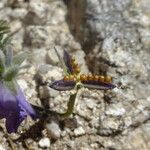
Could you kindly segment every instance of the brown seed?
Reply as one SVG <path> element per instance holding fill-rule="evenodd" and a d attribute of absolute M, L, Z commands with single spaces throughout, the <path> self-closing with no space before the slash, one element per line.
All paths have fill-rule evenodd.
<path fill-rule="evenodd" d="M 81 74 L 83 75 L 80 75 L 80 80 L 82 81 L 86 81 L 87 80 L 87 76 L 85 74 Z"/>
<path fill-rule="evenodd" d="M 94 78 L 95 81 L 98 81 L 99 80 L 99 76 L 97 75 L 95 75 Z"/>
<path fill-rule="evenodd" d="M 93 80 L 94 78 L 95 77 L 91 74 L 88 75 L 88 80 Z"/>
<path fill-rule="evenodd" d="M 77 67 L 78 69 L 78 65 L 75 61 L 73 64 L 72 62 L 72 64 L 74 71 Z"/>
<path fill-rule="evenodd" d="M 110 76 L 106 76 L 104 80 L 106 82 L 111 83 L 112 82 L 112 78 Z"/>
<path fill-rule="evenodd" d="M 69 79 L 70 81 L 69 76 L 66 76 L 62 79 L 65 81 L 69 81 Z"/>
<path fill-rule="evenodd" d="M 80 73 L 80 68 L 78 67 L 77 68 L 76 67 L 74 71 L 76 74 Z"/>
<path fill-rule="evenodd" d="M 104 82 L 104 76 L 99 76 L 99 81 Z"/>
<path fill-rule="evenodd" d="M 75 61 L 75 58 L 73 56 L 71 59 L 71 60 L 72 65 Z"/>

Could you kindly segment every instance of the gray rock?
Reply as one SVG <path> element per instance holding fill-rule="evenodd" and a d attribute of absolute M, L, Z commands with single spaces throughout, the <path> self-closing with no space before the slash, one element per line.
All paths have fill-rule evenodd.
<path fill-rule="evenodd" d="M 60 138 L 61 131 L 58 124 L 56 122 L 52 121 L 51 123 L 46 123 L 45 128 L 46 128 L 48 137 L 53 138 L 51 139 L 56 139 Z"/>
<path fill-rule="evenodd" d="M 49 64 L 55 65 L 59 63 L 59 60 L 55 51 L 54 48 L 51 48 L 47 53 L 46 58 L 46 62 Z"/>
<path fill-rule="evenodd" d="M 119 116 L 117 117 L 124 115 L 126 112 L 125 108 L 121 105 L 123 104 L 118 104 L 120 103 L 116 104 L 113 104 L 109 106 L 108 105 L 108 109 L 107 107 L 105 113 L 107 114 L 105 115 L 117 116 L 115 117 Z"/>
<path fill-rule="evenodd" d="M 26 45 L 27 45 L 37 48 L 41 48 L 47 45 L 49 45 L 50 41 L 49 43 L 49 36 L 47 28 L 43 26 L 28 26 L 26 30 L 26 35 L 25 39 Z"/>
<path fill-rule="evenodd" d="M 106 73 L 114 77 L 114 82 L 122 84 L 121 88 L 105 93 L 104 99 L 106 104 L 102 106 L 99 116 L 100 120 L 99 124 L 98 131 L 101 136 L 118 135 L 121 137 L 117 140 L 120 142 L 124 139 L 121 135 L 121 133 L 126 132 L 126 139 L 130 137 L 128 130 L 137 126 L 141 133 L 139 136 L 138 131 L 133 132 L 135 141 L 131 144 L 130 142 L 126 145 L 121 145 L 116 141 L 110 140 L 110 146 L 106 139 L 106 146 L 104 143 L 104 149 L 109 147 L 117 149 L 123 149 L 128 147 L 128 149 L 137 149 L 137 145 L 145 147 L 143 149 L 150 149 L 147 141 L 143 142 L 139 140 L 141 135 L 145 133 L 141 131 L 140 125 L 142 125 L 149 120 L 148 114 L 150 114 L 149 105 L 148 107 L 149 100 L 148 100 L 150 88 L 149 86 L 150 80 L 149 76 L 150 72 L 150 59 L 149 50 L 150 46 L 149 41 L 149 27 L 150 23 L 149 6 L 147 0 L 141 1 L 131 0 L 121 1 L 115 0 L 111 1 L 107 0 L 93 0 L 77 1 L 73 0 L 67 3 L 69 12 L 68 15 L 70 29 L 74 35 L 77 41 L 79 41 L 83 49 L 87 55 L 86 58 L 88 61 L 90 71 L 97 74 L 101 73 L 106 74 Z M 94 122 L 93 118 L 90 123 Z M 135 139 L 137 133 L 137 141 Z"/>
<path fill-rule="evenodd" d="M 36 65 L 37 68 L 37 70 L 40 65 L 44 65 L 46 62 L 46 50 L 43 48 L 38 48 L 40 49 L 36 48 L 33 48 L 30 53 L 29 57 L 29 61 L 33 64 Z"/>
<path fill-rule="evenodd" d="M 73 114 L 77 120 L 77 128 L 74 133 L 75 124 L 73 120 L 60 121 L 57 117 L 50 113 L 51 120 L 45 128 L 50 128 L 49 138 L 58 139 L 49 147 L 43 139 L 49 141 L 44 134 L 41 141 L 37 142 L 32 139 L 25 139 L 27 149 L 59 149 L 63 147 L 63 149 L 79 149 L 88 150 L 101 149 L 105 150 L 110 149 L 122 150 L 127 149 L 150 149 L 149 142 L 150 137 L 149 130 L 149 121 L 150 111 L 149 107 L 150 99 L 149 95 L 150 87 L 150 72 L 149 35 L 150 17 L 149 0 L 110 0 L 73 0 L 69 1 L 65 0 L 32 0 L 0 0 L 0 18 L 9 21 L 11 26 L 11 33 L 15 33 L 12 37 L 12 47 L 15 53 L 24 50 L 32 52 L 28 60 L 33 67 L 21 71 L 18 77 L 20 86 L 22 87 L 28 100 L 33 104 L 40 106 L 45 102 L 41 100 L 45 99 L 51 111 L 61 112 L 65 112 L 69 96 L 71 92 L 59 92 L 52 89 L 48 89 L 48 84 L 55 80 L 63 79 L 63 71 L 55 55 L 52 51 L 54 46 L 59 45 L 58 51 L 62 54 L 63 49 L 67 49 L 70 54 L 75 56 L 81 67 L 83 73 L 90 72 L 97 74 L 107 74 L 113 76 L 113 82 L 118 84 L 118 88 L 109 91 L 85 90 L 79 92 Z M 7 137 L 2 129 L 0 135 L 1 144 L 4 149 L 12 149 L 9 139 L 10 135 Z M 20 127 L 19 131 L 13 139 L 20 137 L 20 133 L 27 130 L 34 123 L 29 117 Z M 23 142 L 15 143 L 15 149 L 24 149 Z M 0 120 L 0 127 L 5 128 L 4 120 Z M 34 74 L 36 74 L 41 82 L 35 82 Z M 36 88 L 38 83 L 40 86 L 40 92 Z M 59 125 L 64 128 L 61 133 Z M 47 83 L 47 87 L 41 84 L 42 83 Z M 31 132 L 31 136 L 36 134 Z M 38 96 L 40 93 L 41 101 Z M 67 6 L 62 2 L 66 2 Z"/>
<path fill-rule="evenodd" d="M 10 21 L 10 14 L 12 13 L 12 9 L 8 7 L 4 7 L 3 9 L 0 9 L 0 18 L 3 20 Z"/>
<path fill-rule="evenodd" d="M 41 99 L 47 99 L 47 102 L 49 97 L 50 97 L 49 92 L 49 90 L 47 86 L 40 86 L 39 89 L 39 95 Z"/>
<path fill-rule="evenodd" d="M 84 131 L 83 127 L 79 126 L 81 127 L 76 128 L 74 131 L 75 136 L 78 136 L 86 134 L 85 133 L 85 129 Z"/>
<path fill-rule="evenodd" d="M 49 7 L 48 4 L 40 1 L 36 1 L 36 2 L 33 0 L 29 3 L 29 11 L 25 17 L 24 21 L 25 21 L 26 24 L 30 24 L 31 26 L 31 24 L 42 25 L 46 23 L 47 19 L 48 11 Z"/>
<path fill-rule="evenodd" d="M 12 17 L 14 19 L 24 19 L 24 18 L 28 12 L 25 8 L 16 8 L 16 10 L 15 8 L 13 12 L 12 10 L 12 14 L 11 12 L 10 17 Z"/>
<path fill-rule="evenodd" d="M 0 146 L 0 150 L 6 150 L 1 144 Z"/>
<path fill-rule="evenodd" d="M 55 1 L 52 0 L 49 4 L 49 7 L 50 13 L 48 13 L 47 20 L 47 24 L 55 25 L 60 24 L 64 24 L 66 17 L 66 8 L 64 4 L 63 5 L 63 1 L 59 0 Z"/>
<path fill-rule="evenodd" d="M 4 2 L 0 2 L 0 8 L 1 10 L 4 6 Z"/>
<path fill-rule="evenodd" d="M 39 142 L 39 146 L 42 148 L 49 148 L 50 146 L 50 139 L 48 138 L 42 138 Z"/>
<path fill-rule="evenodd" d="M 11 45 L 14 52 L 15 53 L 22 51 L 23 47 L 23 44 L 24 40 L 23 42 L 24 38 L 23 40 L 24 35 L 25 31 L 24 33 L 24 27 L 23 29 L 22 24 L 19 20 L 15 20 L 11 22 L 10 29 L 12 33 L 13 34 L 14 34 L 11 39 Z"/>
<path fill-rule="evenodd" d="M 45 83 L 47 81 L 48 82 L 56 80 L 62 79 L 62 72 L 63 70 L 57 67 L 52 66 L 47 64 L 48 65 L 44 64 L 46 65 L 42 64 L 44 65 L 39 65 L 39 67 L 37 71 L 37 76 L 38 80 L 39 80 Z"/>

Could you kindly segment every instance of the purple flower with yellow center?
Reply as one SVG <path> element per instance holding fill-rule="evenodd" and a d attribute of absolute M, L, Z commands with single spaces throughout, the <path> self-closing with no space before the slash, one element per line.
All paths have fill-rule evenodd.
<path fill-rule="evenodd" d="M 7 51 L 7 52 L 0 50 L 0 119 L 5 118 L 6 120 L 6 128 L 8 133 L 16 132 L 18 128 L 21 123 L 28 115 L 33 119 L 37 118 L 36 117 L 36 114 L 32 107 L 31 106 L 27 101 L 21 89 L 17 83 L 16 78 L 16 76 L 21 67 L 20 65 L 21 65 L 25 58 L 25 53 L 19 54 L 13 57 L 11 51 Z"/>
<path fill-rule="evenodd" d="M 80 74 L 80 70 L 79 66 L 76 62 L 74 58 L 65 51 L 64 50 L 63 59 L 60 57 L 56 49 L 55 49 L 60 61 L 61 62 L 66 73 L 66 77 L 65 75 L 63 79 L 62 79 L 54 82 L 50 84 L 50 87 L 56 90 L 61 91 L 70 90 L 74 89 L 77 84 L 89 89 L 106 90 L 112 89 L 116 87 L 116 85 L 112 83 L 112 78 L 110 76 L 94 75 L 90 74 L 86 75 L 84 74 Z"/>

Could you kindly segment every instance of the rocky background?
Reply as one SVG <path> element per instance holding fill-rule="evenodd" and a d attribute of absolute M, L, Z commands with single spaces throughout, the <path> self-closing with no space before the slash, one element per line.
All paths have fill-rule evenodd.
<path fill-rule="evenodd" d="M 21 51 L 28 51 L 29 57 L 25 64 L 31 64 L 31 67 L 20 72 L 17 80 L 31 103 L 51 111 L 45 118 L 44 114 L 39 121 L 34 122 L 29 118 L 23 122 L 18 131 L 18 133 L 9 135 L 5 131 L 4 120 L 0 120 L 0 150 L 14 149 L 12 150 L 21 149 L 38 150 L 42 149 L 61 150 L 150 150 L 150 54 L 150 0 L 58 0 L 0 0 L 0 19 L 6 20 L 10 23 L 12 39 L 11 44 L 15 54 Z M 54 50 L 54 46 L 57 46 L 58 51 L 62 53 L 63 49 L 67 49 L 69 53 L 75 56 L 79 63 L 84 73 L 90 72 L 96 74 L 107 74 L 113 76 L 114 82 L 120 87 L 108 92 L 84 89 L 78 95 L 73 117 L 60 122 L 55 112 L 64 112 L 66 108 L 67 103 L 70 92 L 58 92 L 48 87 L 45 82 L 49 83 L 55 80 L 62 78 L 64 74 Z"/>

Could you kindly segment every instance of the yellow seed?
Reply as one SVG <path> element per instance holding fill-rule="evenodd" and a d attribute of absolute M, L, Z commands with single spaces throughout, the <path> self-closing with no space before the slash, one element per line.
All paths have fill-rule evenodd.
<path fill-rule="evenodd" d="M 94 78 L 95 77 L 91 74 L 88 75 L 88 80 L 93 80 Z"/>
<path fill-rule="evenodd" d="M 62 79 L 65 81 L 69 81 L 69 76 L 66 76 Z"/>
<path fill-rule="evenodd" d="M 99 80 L 99 76 L 97 75 L 95 75 L 94 78 L 95 81 L 98 81 Z"/>
<path fill-rule="evenodd" d="M 72 62 L 72 64 L 74 71 L 77 67 L 78 69 L 78 65 L 75 61 L 73 64 Z"/>
<path fill-rule="evenodd" d="M 104 82 L 104 76 L 99 76 L 99 81 Z"/>
<path fill-rule="evenodd" d="M 104 80 L 106 82 L 111 83 L 112 82 L 112 78 L 110 76 L 106 76 Z"/>
<path fill-rule="evenodd" d="M 80 80 L 82 81 L 86 81 L 87 80 L 87 76 L 85 74 L 81 74 L 83 75 L 80 75 Z"/>
<path fill-rule="evenodd" d="M 80 68 L 78 67 L 77 68 L 76 67 L 74 71 L 76 74 L 80 73 Z"/>
<path fill-rule="evenodd" d="M 71 63 L 73 64 L 75 62 L 75 58 L 73 57 L 71 57 Z"/>

